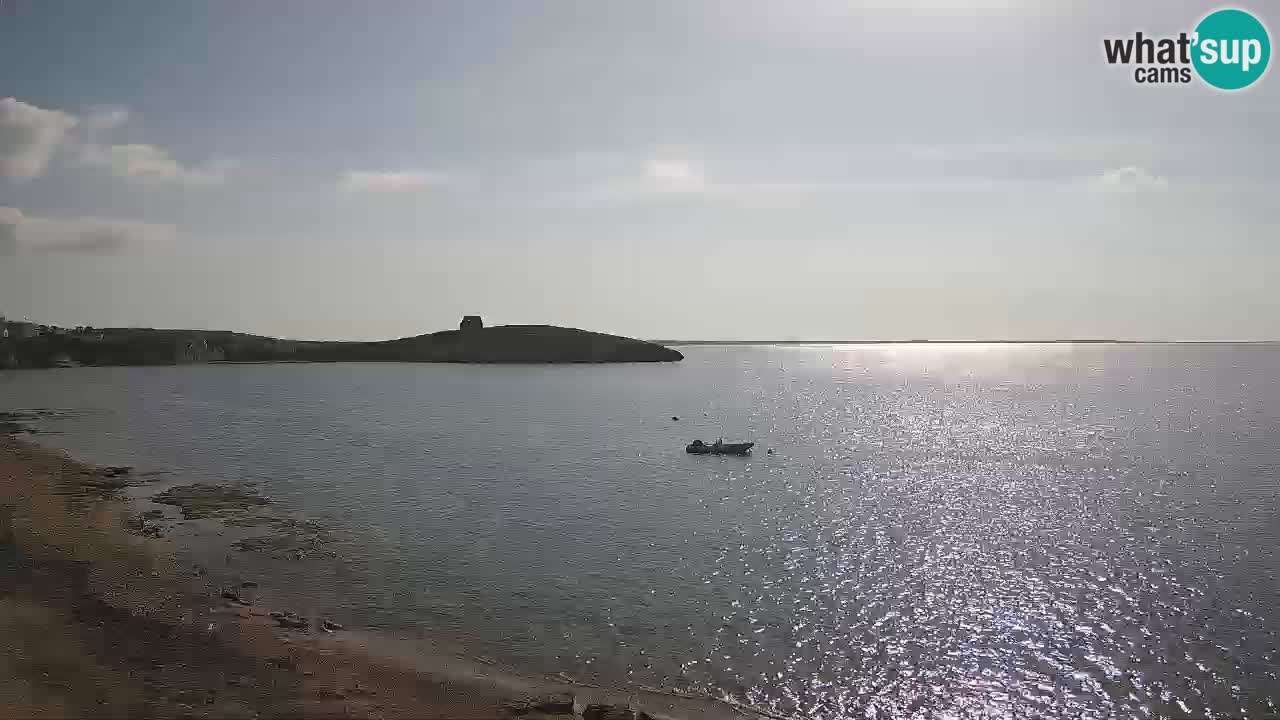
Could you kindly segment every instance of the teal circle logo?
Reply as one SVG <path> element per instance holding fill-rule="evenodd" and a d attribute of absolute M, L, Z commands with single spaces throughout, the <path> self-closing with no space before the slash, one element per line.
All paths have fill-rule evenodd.
<path fill-rule="evenodd" d="M 1197 72 L 1207 84 L 1223 90 L 1237 90 L 1247 87 L 1257 81 L 1267 69 L 1270 53 L 1269 35 L 1261 22 L 1248 12 L 1235 9 L 1222 9 L 1209 14 L 1196 27 L 1192 61 Z"/>

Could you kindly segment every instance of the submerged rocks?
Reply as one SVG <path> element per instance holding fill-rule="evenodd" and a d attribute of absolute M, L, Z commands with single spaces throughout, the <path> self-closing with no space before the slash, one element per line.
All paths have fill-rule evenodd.
<path fill-rule="evenodd" d="M 281 612 L 273 611 L 268 615 L 281 627 L 289 629 L 308 630 L 310 624 L 307 619 L 290 612 Z"/>
<path fill-rule="evenodd" d="M 559 714 L 570 715 L 574 713 L 574 695 L 567 693 L 554 693 L 552 694 L 525 698 L 521 700 L 508 703 L 504 706 L 510 713 L 517 716 L 524 715 L 534 712 L 545 714 Z"/>
<path fill-rule="evenodd" d="M 567 693 L 555 693 L 557 694 L 546 695 L 536 699 L 533 705 L 533 709 L 543 712 L 552 713 L 558 713 L 573 712 L 574 704 L 574 695 Z"/>
<path fill-rule="evenodd" d="M 582 720 L 636 720 L 637 715 L 629 706 L 600 704 L 592 704 L 585 707 L 581 714 Z"/>
<path fill-rule="evenodd" d="M 260 552 L 284 559 L 299 560 L 309 556 L 332 554 L 326 547 L 331 540 L 330 532 L 319 524 L 309 521 L 299 521 L 286 518 L 268 520 L 272 528 L 272 534 L 245 538 L 232 544 L 233 549 L 243 552 Z"/>
<path fill-rule="evenodd" d="M 37 408 L 33 409 L 6 411 L 0 411 L 0 434 L 37 434 L 42 432 L 29 424 L 48 419 L 59 419 L 73 417 L 72 413 L 68 411 Z"/>
<path fill-rule="evenodd" d="M 85 488 L 99 490 L 117 490 L 122 489 L 128 486 L 128 481 L 122 477 L 112 476 L 104 476 L 97 473 L 85 475 L 80 483 Z"/>
<path fill-rule="evenodd" d="M 191 485 L 174 487 L 164 491 L 151 498 L 152 502 L 180 507 L 185 519 L 215 518 L 225 520 L 233 520 L 240 516 L 250 514 L 253 509 L 269 504 L 269 501 L 252 493 L 227 487 L 199 483 Z"/>
<path fill-rule="evenodd" d="M 338 623 L 325 619 L 321 621 L 320 626 L 323 631 L 330 633 L 343 630 L 344 626 Z"/>

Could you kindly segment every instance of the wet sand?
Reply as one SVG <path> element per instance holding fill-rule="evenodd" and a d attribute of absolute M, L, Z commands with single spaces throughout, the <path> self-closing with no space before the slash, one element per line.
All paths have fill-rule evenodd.
<path fill-rule="evenodd" d="M 599 717 L 604 705 L 614 708 L 607 717 L 754 718 L 761 714 L 715 700 L 633 688 L 608 689 L 501 669 L 479 660 L 447 654 L 350 629 L 325 632 L 312 617 L 306 630 L 281 627 L 269 608 L 224 598 L 223 589 L 176 565 L 170 543 L 128 531 L 139 524 L 129 503 L 116 495 L 123 479 L 0 431 L 0 647 L 0 716 L 51 718 L 82 717 L 267 717 L 540 718 Z"/>

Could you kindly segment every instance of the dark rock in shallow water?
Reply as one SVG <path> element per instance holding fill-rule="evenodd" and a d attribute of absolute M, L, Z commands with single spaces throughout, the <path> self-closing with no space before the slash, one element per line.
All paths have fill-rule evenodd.
<path fill-rule="evenodd" d="M 586 706 L 582 713 L 583 720 L 635 720 L 636 714 L 628 706 L 595 704 Z"/>
<path fill-rule="evenodd" d="M 574 696 L 568 693 L 558 693 L 530 699 L 529 708 L 539 712 L 555 714 L 570 714 L 574 712 Z"/>
<path fill-rule="evenodd" d="M 152 502 L 159 504 L 173 505 L 181 508 L 184 519 L 215 518 L 225 518 L 230 515 L 246 513 L 251 508 L 268 504 L 267 500 L 252 494 L 225 487 L 203 484 L 195 484 L 171 488 L 151 498 Z"/>
<path fill-rule="evenodd" d="M 321 621 L 320 628 L 326 632 L 333 632 L 343 630 L 344 626 L 338 623 L 326 619 Z"/>
<path fill-rule="evenodd" d="M 81 484 L 87 488 L 102 490 L 116 490 L 124 488 L 128 486 L 128 482 L 124 479 L 120 477 L 97 475 L 86 476 Z"/>
<path fill-rule="evenodd" d="M 270 521 L 272 531 L 270 535 L 247 537 L 233 543 L 232 548 L 241 552 L 259 552 L 283 559 L 296 560 L 315 555 L 331 555 L 332 551 L 326 548 L 331 539 L 329 531 L 314 522 L 281 518 Z"/>
<path fill-rule="evenodd" d="M 276 621 L 279 626 L 290 629 L 309 630 L 309 621 L 294 614 L 290 613 L 271 612 L 269 616 Z"/>

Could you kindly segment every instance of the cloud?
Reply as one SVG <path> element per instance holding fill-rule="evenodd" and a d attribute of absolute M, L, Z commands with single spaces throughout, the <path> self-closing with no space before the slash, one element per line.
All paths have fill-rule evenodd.
<path fill-rule="evenodd" d="M 128 122 L 130 115 L 127 109 L 116 107 L 98 108 L 91 111 L 84 120 L 84 125 L 90 141 L 96 141 L 105 133 L 109 133 L 123 126 Z"/>
<path fill-rule="evenodd" d="M 19 252 L 52 253 L 113 254 L 143 244 L 170 240 L 176 235 L 176 228 L 170 225 L 110 218 L 88 217 L 65 218 L 27 216 L 17 208 L 0 207 L 0 254 L 12 255 Z"/>
<path fill-rule="evenodd" d="M 80 161 L 84 166 L 105 169 L 115 177 L 154 184 L 215 185 L 225 182 L 230 171 L 236 166 L 228 161 L 217 162 L 213 161 L 200 166 L 187 167 L 174 159 L 168 151 L 157 146 L 145 144 L 97 144 L 90 141 L 81 148 Z"/>
<path fill-rule="evenodd" d="M 67 133 L 78 123 L 74 116 L 55 110 L 47 110 L 20 101 L 12 97 L 0 98 L 0 175 L 20 179 L 29 179 L 43 175 L 52 155 Z"/>
<path fill-rule="evenodd" d="M 114 144 L 109 141 L 111 134 L 127 125 L 131 116 L 127 110 L 120 108 L 104 108 L 91 111 L 82 119 L 65 112 L 40 108 L 11 97 L 0 99 L 0 175 L 21 179 L 35 178 L 44 174 L 51 158 L 61 145 L 69 146 L 72 164 L 79 167 L 104 170 L 114 177 L 149 184 L 216 185 L 224 182 L 237 163 L 227 160 L 214 160 L 198 165 L 185 165 L 173 157 L 169 150 L 155 145 L 138 143 Z M 77 125 L 84 127 L 82 133 L 70 134 Z"/>
<path fill-rule="evenodd" d="M 1100 176 L 1090 180 L 1089 187 L 1096 191 L 1122 193 L 1153 192 L 1160 192 L 1168 190 L 1169 184 L 1167 178 L 1160 176 L 1153 176 L 1141 168 L 1129 166 L 1106 171 Z"/>
<path fill-rule="evenodd" d="M 649 180 L 666 189 L 679 190 L 694 190 L 701 189 L 705 184 L 705 175 L 701 167 L 689 161 L 673 159 L 653 159 L 648 162 L 646 168 L 646 175 Z"/>
<path fill-rule="evenodd" d="M 115 177 L 150 184 L 215 185 L 223 183 L 236 164 L 229 161 L 210 161 L 198 166 L 186 166 L 174 158 L 168 150 L 155 145 L 138 143 L 114 144 L 110 143 L 110 135 L 128 124 L 132 115 L 124 108 L 100 108 L 89 112 L 83 123 L 85 131 L 79 154 L 79 161 L 82 166 L 105 170 Z"/>
<path fill-rule="evenodd" d="M 442 173 L 423 171 L 353 171 L 345 174 L 340 181 L 341 189 L 352 192 L 366 192 L 393 193 L 420 190 L 442 184 L 446 178 Z"/>

